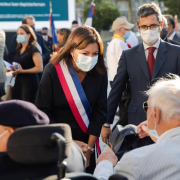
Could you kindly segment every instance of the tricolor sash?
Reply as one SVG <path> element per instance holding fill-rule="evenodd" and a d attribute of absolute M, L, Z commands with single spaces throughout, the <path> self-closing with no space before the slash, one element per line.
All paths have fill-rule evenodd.
<path fill-rule="evenodd" d="M 71 64 L 69 68 L 67 66 L 65 62 L 63 61 L 59 61 L 61 62 L 55 65 L 55 66 L 59 80 L 67 100 L 73 114 L 78 124 L 84 133 L 88 134 L 87 130 L 88 130 L 90 116 L 92 111 L 89 103 L 86 96 L 80 81 L 74 68 L 72 64 Z M 96 146 L 97 148 L 98 154 L 100 154 L 99 137 L 96 142 Z"/>

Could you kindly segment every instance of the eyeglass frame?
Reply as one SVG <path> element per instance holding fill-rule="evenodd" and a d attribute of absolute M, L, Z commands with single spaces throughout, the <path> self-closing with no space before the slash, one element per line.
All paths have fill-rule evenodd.
<path fill-rule="evenodd" d="M 145 112 L 146 113 L 147 113 L 148 107 L 147 101 L 146 100 L 143 104 L 143 109 Z"/>
<path fill-rule="evenodd" d="M 159 29 L 160 25 L 158 24 L 152 24 L 149 26 L 145 25 L 139 26 L 137 27 L 141 30 L 146 30 L 151 29 L 149 30 L 153 29 L 150 27 L 153 25 L 156 25 Z M 146 26 L 146 29 L 141 29 L 142 26 Z M 156 29 L 155 27 L 154 29 Z"/>

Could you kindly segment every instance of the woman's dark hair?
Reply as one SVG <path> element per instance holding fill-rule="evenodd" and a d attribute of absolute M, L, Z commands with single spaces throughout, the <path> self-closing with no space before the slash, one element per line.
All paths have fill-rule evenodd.
<path fill-rule="evenodd" d="M 36 45 L 37 39 L 37 38 L 33 30 L 30 26 L 26 24 L 23 24 L 17 29 L 22 28 L 27 34 L 31 34 L 30 39 L 29 37 L 29 42 L 27 48 L 28 50 L 32 45 Z M 21 49 L 22 45 L 21 43 L 17 43 L 17 50 L 20 49 Z"/>
<path fill-rule="evenodd" d="M 68 66 L 70 63 L 71 60 L 72 62 L 72 57 L 70 53 L 72 49 L 81 49 L 79 50 L 86 48 L 89 44 L 93 43 L 97 43 L 99 50 L 98 61 L 94 69 L 93 68 L 93 72 L 100 74 L 104 74 L 107 69 L 104 61 L 103 52 L 103 43 L 101 38 L 99 34 L 94 28 L 90 27 L 79 27 L 73 31 L 70 35 L 66 43 L 63 48 L 59 51 L 57 55 L 53 56 L 52 56 L 51 60 L 54 65 L 58 64 L 60 61 L 64 60 Z"/>
<path fill-rule="evenodd" d="M 66 28 L 62 28 L 58 30 L 58 33 L 62 35 L 63 35 L 63 41 L 64 42 L 60 43 L 60 48 L 64 46 L 71 32 L 69 29 Z"/>

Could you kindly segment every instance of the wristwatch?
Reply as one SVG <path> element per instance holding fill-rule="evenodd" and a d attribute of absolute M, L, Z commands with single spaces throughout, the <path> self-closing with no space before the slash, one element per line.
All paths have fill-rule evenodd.
<path fill-rule="evenodd" d="M 93 153 L 94 152 L 94 148 L 92 148 L 88 146 L 87 149 L 91 151 Z"/>
<path fill-rule="evenodd" d="M 108 128 L 110 128 L 110 124 L 106 123 L 103 125 L 103 127 Z"/>

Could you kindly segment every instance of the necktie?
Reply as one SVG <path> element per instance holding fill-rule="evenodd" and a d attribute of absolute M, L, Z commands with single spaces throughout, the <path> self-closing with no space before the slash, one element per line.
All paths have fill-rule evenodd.
<path fill-rule="evenodd" d="M 151 79 L 152 79 L 154 65 L 155 63 L 155 59 L 153 54 L 156 48 L 154 47 L 149 47 L 148 50 L 149 50 L 148 57 L 148 66 Z"/>

